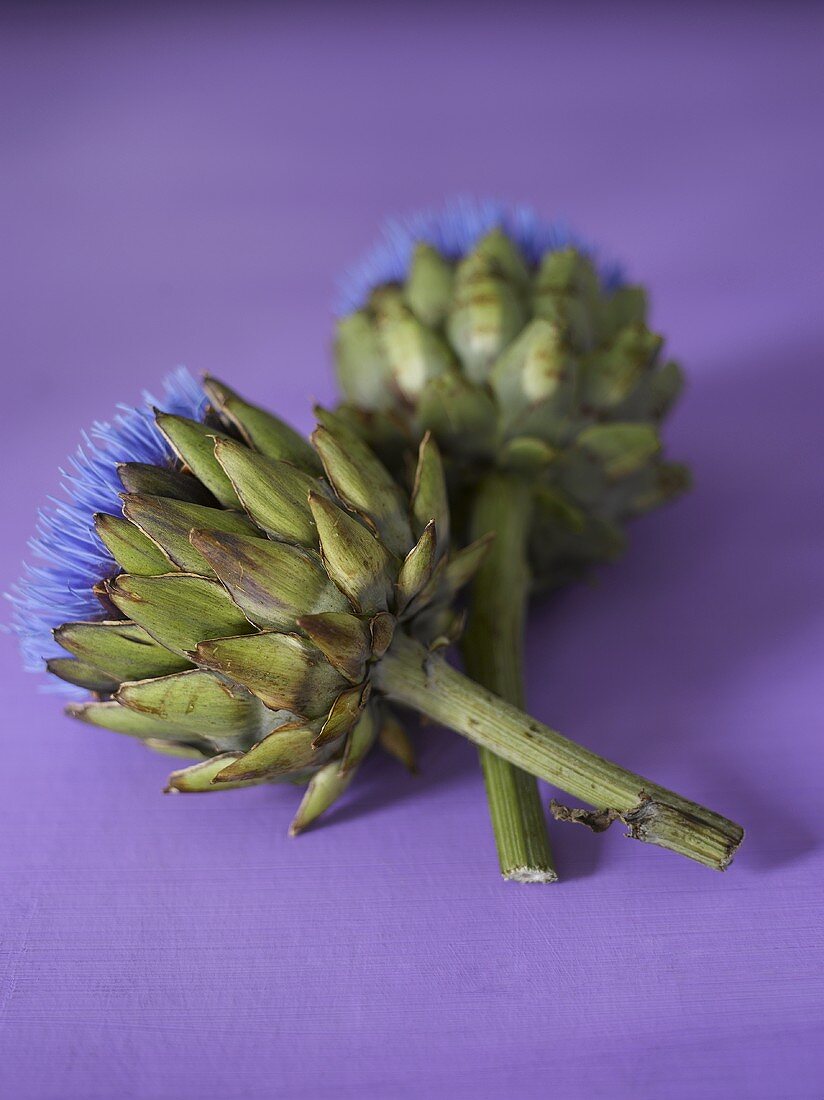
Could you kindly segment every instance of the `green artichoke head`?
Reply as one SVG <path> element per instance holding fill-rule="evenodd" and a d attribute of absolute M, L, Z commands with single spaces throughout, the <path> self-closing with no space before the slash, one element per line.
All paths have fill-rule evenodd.
<path fill-rule="evenodd" d="M 168 789 L 187 793 L 282 781 L 311 782 L 292 831 L 302 829 L 339 795 L 376 739 L 408 763 L 411 751 L 400 726 L 372 686 L 372 670 L 402 631 L 433 649 L 452 641 L 461 624 L 454 597 L 484 556 L 483 542 L 452 555 L 449 544 L 449 510 L 440 453 L 431 435 L 421 439 L 412 491 L 399 485 L 367 445 L 336 415 L 321 410 L 311 444 L 274 417 L 210 378 L 205 384 L 212 406 L 205 423 L 159 413 L 156 422 L 179 458 L 173 469 L 128 463 L 119 470 L 124 489 L 122 516 L 97 515 L 96 528 L 122 571 L 100 586 L 99 597 L 109 612 L 104 620 L 63 623 L 54 634 L 68 655 L 48 662 L 49 672 L 91 692 L 88 701 L 70 704 L 69 713 L 85 722 L 130 735 L 163 752 L 195 758 L 196 763 L 171 775 Z"/>
<path fill-rule="evenodd" d="M 534 503 L 530 555 L 537 584 L 554 586 L 593 563 L 614 557 L 624 547 L 623 521 L 657 507 L 687 488 L 686 468 L 663 460 L 659 426 L 683 387 L 679 365 L 662 357 L 663 339 L 648 328 L 646 295 L 640 286 L 605 287 L 588 255 L 573 247 L 547 252 L 537 266 L 530 265 L 515 243 L 501 230 L 492 230 L 461 260 L 452 262 L 427 243 L 417 244 L 404 282 L 376 287 L 363 307 L 338 320 L 335 344 L 336 370 L 346 400 L 339 413 L 380 452 L 389 466 L 400 470 L 426 432 L 436 437 L 446 463 L 451 489 L 459 497 L 490 470 L 503 471 L 531 484 Z"/>

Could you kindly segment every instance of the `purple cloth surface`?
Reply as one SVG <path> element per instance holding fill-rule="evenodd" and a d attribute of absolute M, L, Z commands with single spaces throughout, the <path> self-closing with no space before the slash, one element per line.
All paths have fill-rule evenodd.
<path fill-rule="evenodd" d="M 0 1095 L 11 1098 L 626 1097 L 822 1097 L 822 920 L 823 605 L 821 236 L 821 20 L 813 7 L 429 7 L 419 10 L 337 6 L 331 8 L 4 9 L 0 38 L 4 535 L 0 549 L 3 587 L 15 580 L 38 503 L 56 487 L 56 470 L 84 427 L 180 363 L 215 373 L 308 429 L 310 398 L 334 399 L 328 351 L 333 277 L 368 245 L 381 216 L 468 190 L 529 201 L 549 215 L 561 212 L 652 286 L 655 318 L 692 382 L 668 434 L 673 455 L 692 463 L 697 487 L 686 501 L 637 525 L 626 560 L 535 612 L 529 631 L 529 702 L 534 713 L 594 748 L 745 823 L 749 836 L 733 868 L 722 876 L 653 848 L 567 826 L 552 829 L 562 885 L 518 887 L 499 881 L 475 752 L 457 735 L 422 731 L 420 778 L 375 755 L 326 824 L 293 842 L 285 833 L 299 795 L 289 787 L 170 799 L 159 794 L 170 763 L 124 738 L 71 723 L 20 669 L 13 639 L 2 637 L 3 775 L 0 823 Z"/>

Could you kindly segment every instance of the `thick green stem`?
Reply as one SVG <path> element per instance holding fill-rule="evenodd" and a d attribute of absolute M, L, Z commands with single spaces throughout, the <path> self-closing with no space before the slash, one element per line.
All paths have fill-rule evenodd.
<path fill-rule="evenodd" d="M 511 704 L 523 709 L 523 635 L 530 580 L 526 549 L 531 517 L 531 500 L 526 484 L 496 473 L 483 479 L 475 489 L 470 526 L 472 540 L 491 532 L 497 534 L 488 555 L 475 577 L 471 593 L 468 622 L 462 645 L 467 674 Z M 554 882 L 558 880 L 553 865 L 545 818 L 536 779 L 482 746 L 478 751 L 486 785 L 489 810 L 503 878 L 520 882 Z"/>
<path fill-rule="evenodd" d="M 557 816 L 581 821 L 599 830 L 617 816 L 628 825 L 630 836 L 675 851 L 715 869 L 726 869 L 743 838 L 743 829 L 735 823 L 593 753 L 532 718 L 457 671 L 405 635 L 399 635 L 384 658 L 374 667 L 373 680 L 376 688 L 399 703 L 412 707 L 435 721 L 467 736 L 470 740 L 604 812 L 592 814 L 558 808 Z"/>

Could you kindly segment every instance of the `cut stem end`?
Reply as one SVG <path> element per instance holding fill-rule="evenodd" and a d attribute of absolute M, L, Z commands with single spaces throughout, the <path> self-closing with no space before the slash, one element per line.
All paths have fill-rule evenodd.
<path fill-rule="evenodd" d="M 744 838 L 744 828 L 726 820 L 723 825 L 708 824 L 705 820 L 687 811 L 650 796 L 641 790 L 638 804 L 624 812 L 611 808 L 593 811 L 581 808 L 570 808 L 553 799 L 550 805 L 551 811 L 556 820 L 582 824 L 596 832 L 603 832 L 615 821 L 621 821 L 627 828 L 627 837 L 678 852 L 711 868 L 723 871 L 729 867 Z"/>

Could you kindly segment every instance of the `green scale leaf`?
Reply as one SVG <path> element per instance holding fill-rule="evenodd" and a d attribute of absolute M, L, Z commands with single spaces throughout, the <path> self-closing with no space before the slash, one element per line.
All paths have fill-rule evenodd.
<path fill-rule="evenodd" d="M 191 662 L 183 656 L 171 652 L 157 641 L 141 626 L 134 622 L 117 621 L 67 623 L 55 630 L 55 639 L 65 649 L 85 664 L 99 670 L 109 678 L 119 683 L 131 679 L 161 676 L 191 667 Z"/>
<path fill-rule="evenodd" d="M 366 411 L 391 409 L 395 399 L 393 392 L 394 382 L 389 361 L 384 352 L 376 326 L 366 311 L 360 310 L 338 321 L 335 334 L 335 351 L 336 367 L 342 391 L 353 406 Z"/>
<path fill-rule="evenodd" d="M 174 568 L 174 563 L 152 539 L 133 523 L 124 518 L 101 513 L 94 516 L 94 525 L 97 533 L 118 564 L 123 570 L 147 575 L 157 575 L 169 572 Z"/>
<path fill-rule="evenodd" d="M 397 572 L 390 554 L 380 541 L 350 514 L 325 496 L 312 492 L 309 502 L 319 538 L 325 567 L 331 579 L 350 601 L 357 612 L 368 614 L 387 609 L 392 598 L 394 580 Z"/>
<path fill-rule="evenodd" d="M 354 767 L 345 773 L 341 773 L 339 763 L 335 761 L 322 767 L 311 779 L 306 792 L 289 830 L 291 836 L 295 836 L 304 830 L 328 809 L 347 789 L 355 775 Z"/>
<path fill-rule="evenodd" d="M 241 512 L 217 508 L 159 497 L 129 494 L 124 497 L 123 510 L 124 516 L 155 545 L 165 551 L 165 557 L 182 571 L 209 575 L 213 575 L 208 561 L 191 542 L 190 535 L 193 529 L 205 528 L 219 532 L 254 535 L 263 543 L 262 532 Z M 148 575 L 172 572 L 171 568 L 153 569 L 130 568 L 124 564 L 126 571 Z"/>
<path fill-rule="evenodd" d="M 117 471 L 126 492 L 168 498 L 213 507 L 219 506 L 216 498 L 192 475 L 170 468 L 138 463 L 118 464 Z"/>
<path fill-rule="evenodd" d="M 661 445 L 657 430 L 651 424 L 616 424 L 592 426 L 581 432 L 576 442 L 576 448 L 597 462 L 608 479 L 616 480 L 636 472 L 660 452 Z"/>
<path fill-rule="evenodd" d="M 359 684 L 344 691 L 336 698 L 322 727 L 313 744 L 318 748 L 341 740 L 350 730 L 358 719 L 369 699 L 371 689 L 369 685 Z"/>
<path fill-rule="evenodd" d="M 589 407 L 599 410 L 607 410 L 615 407 L 628 398 L 652 366 L 663 344 L 663 339 L 641 324 L 626 327 L 619 333 L 610 347 L 602 350 L 586 361 L 584 369 L 584 400 Z"/>
<path fill-rule="evenodd" d="M 118 686 L 120 681 L 86 662 L 73 658 L 58 658 L 47 659 L 46 664 L 47 671 L 67 682 L 90 691 L 101 694 L 111 694 Z"/>
<path fill-rule="evenodd" d="M 226 440 L 230 438 L 227 434 L 207 425 L 184 417 L 158 412 L 155 417 L 158 428 L 176 452 L 198 479 L 217 499 L 226 508 L 237 507 L 237 499 L 231 483 L 215 457 L 215 443 L 217 439 Z"/>
<path fill-rule="evenodd" d="M 315 476 L 321 472 L 319 460 L 306 439 L 283 421 L 261 408 L 247 402 L 227 386 L 208 375 L 204 382 L 204 388 L 221 417 L 235 428 L 249 446 L 270 460 L 288 462 Z"/>
<path fill-rule="evenodd" d="M 231 440 L 219 440 L 215 448 L 216 458 L 230 479 L 243 506 L 257 525 L 273 538 L 309 547 L 317 547 L 317 533 L 308 501 L 310 492 L 322 492 L 320 481 L 287 462 L 271 460 L 253 452 L 243 445 Z"/>
<path fill-rule="evenodd" d="M 417 409 L 417 418 L 421 433 L 430 432 L 445 452 L 472 458 L 490 459 L 494 456 L 498 438 L 498 409 L 492 396 L 485 387 L 474 384 L 461 374 L 454 372 L 439 377 L 428 384 L 422 393 Z"/>
<path fill-rule="evenodd" d="M 176 743 L 180 741 L 187 743 L 185 738 L 180 737 L 179 732 L 162 719 L 139 713 L 121 705 L 117 700 L 101 702 L 69 703 L 66 708 L 66 714 L 87 724 L 124 734 L 142 740 L 152 739 Z"/>
<path fill-rule="evenodd" d="M 312 441 L 322 461 L 327 478 L 343 502 L 372 525 L 389 551 L 398 556 L 406 555 L 413 541 L 406 510 L 407 501 L 398 484 L 368 446 L 340 418 L 321 409 L 316 411 L 321 425 L 312 435 Z"/>
<path fill-rule="evenodd" d="M 455 292 L 446 323 L 446 330 L 450 343 L 462 361 L 465 372 L 470 381 L 482 383 L 487 380 L 492 363 L 520 332 L 527 320 L 527 313 L 522 288 L 502 268 L 501 264 L 484 254 L 484 242 L 481 241 L 474 251 L 458 264 L 456 271 Z"/>
<path fill-rule="evenodd" d="M 371 706 L 364 709 L 348 735 L 343 758 L 340 768 L 341 774 L 345 775 L 357 768 L 373 746 L 378 735 L 378 721 L 375 707 Z"/>
<path fill-rule="evenodd" d="M 454 271 L 452 265 L 433 247 L 424 243 L 418 243 L 414 250 L 407 278 L 403 290 L 404 301 L 418 318 L 426 325 L 436 329 L 444 322 L 453 293 L 454 279 Z"/>
<path fill-rule="evenodd" d="M 203 793 L 203 792 L 252 787 L 270 781 L 265 778 L 246 781 L 225 782 L 215 786 L 213 781 L 221 772 L 241 755 L 240 753 L 226 753 L 187 768 L 173 772 L 168 779 L 165 793 Z"/>
<path fill-rule="evenodd" d="M 403 303 L 399 294 L 380 291 L 372 299 L 376 319 L 375 323 L 382 351 L 388 363 L 394 384 L 402 396 L 412 403 L 416 400 L 428 382 L 454 369 L 455 359 L 449 347 L 443 339 L 414 315 Z"/>
<path fill-rule="evenodd" d="M 386 713 L 381 716 L 378 734 L 378 741 L 382 749 L 397 760 L 412 774 L 417 774 L 417 763 L 414 745 L 403 724 L 392 713 Z"/>
<path fill-rule="evenodd" d="M 445 475 L 440 451 L 431 433 L 426 433 L 420 443 L 415 478 L 411 498 L 411 511 L 416 535 L 420 537 L 430 522 L 434 522 L 437 535 L 437 555 L 439 559 L 449 545 L 450 537 L 450 512 Z"/>
<path fill-rule="evenodd" d="M 148 634 L 174 653 L 189 656 L 202 640 L 251 633 L 255 630 L 220 583 L 199 576 L 179 573 L 156 577 L 144 577 L 122 574 L 109 584 L 108 590 L 110 597 L 119 610 L 142 626 Z M 146 678 L 133 671 L 129 679 Z"/>
<path fill-rule="evenodd" d="M 490 372 L 490 384 L 499 404 L 504 430 L 511 433 L 528 412 L 541 408 L 540 418 L 533 414 L 530 418 L 531 429 L 535 431 L 537 421 L 545 423 L 546 427 L 536 434 L 543 436 L 552 430 L 553 425 L 563 417 L 569 415 L 575 397 L 576 365 L 569 351 L 563 344 L 557 327 L 545 320 L 535 319 L 528 324 L 519 336 L 494 363 Z"/>
<path fill-rule="evenodd" d="M 115 700 L 134 712 L 163 722 L 179 734 L 206 737 L 215 742 L 235 741 L 254 742 L 269 733 L 277 723 L 277 716 L 265 707 L 255 695 L 210 670 L 194 669 L 169 676 L 121 684 Z"/>
<path fill-rule="evenodd" d="M 532 288 L 531 305 L 534 315 L 551 323 L 559 333 L 565 346 L 578 353 L 589 353 L 598 341 L 597 310 L 602 297 L 597 273 L 590 260 L 575 249 L 570 248 L 548 253 L 543 257 Z"/>
<path fill-rule="evenodd" d="M 402 612 L 430 581 L 437 560 L 436 551 L 438 540 L 434 520 L 425 528 L 418 542 L 410 551 L 403 563 L 398 577 L 396 602 L 397 612 Z"/>

